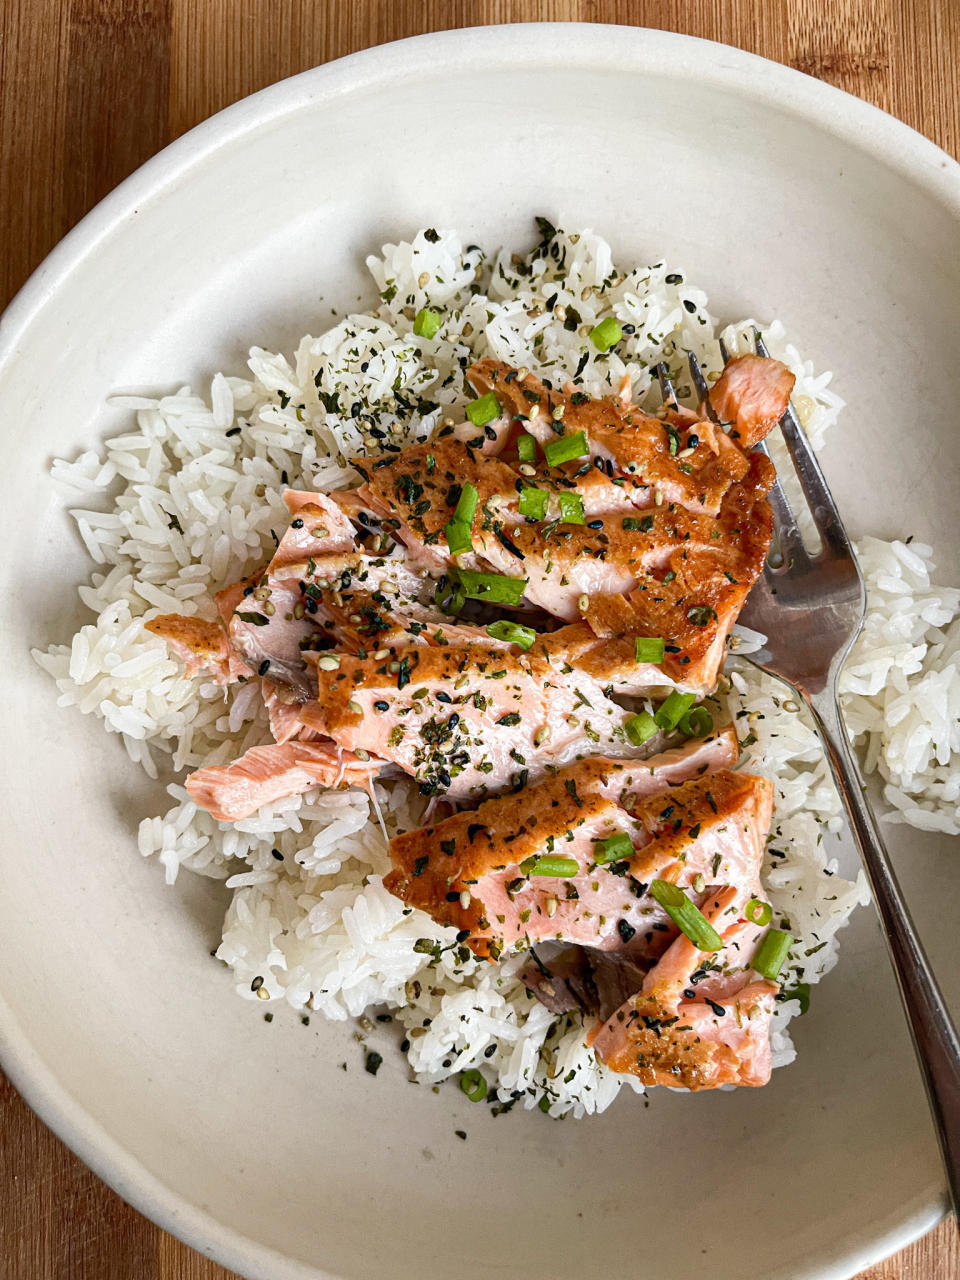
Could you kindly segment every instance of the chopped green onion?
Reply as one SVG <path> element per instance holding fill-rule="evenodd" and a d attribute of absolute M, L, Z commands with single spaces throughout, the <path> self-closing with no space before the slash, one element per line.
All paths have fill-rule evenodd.
<path fill-rule="evenodd" d="M 710 923 L 683 891 L 677 885 L 658 879 L 651 882 L 649 891 L 651 896 L 661 905 L 679 929 L 693 944 L 698 950 L 712 952 L 720 950 L 722 946 L 722 939 Z"/>
<path fill-rule="evenodd" d="M 793 941 L 792 935 L 782 930 L 771 929 L 764 938 L 753 959 L 752 966 L 754 970 L 770 981 L 776 981 Z"/>
<path fill-rule="evenodd" d="M 600 865 L 633 857 L 635 850 L 630 838 L 625 832 L 619 832 L 612 836 L 596 841 L 595 861 Z"/>
<path fill-rule="evenodd" d="M 450 553 L 455 555 L 471 551 L 472 547 L 471 527 L 469 523 L 455 519 L 445 525 L 444 531 Z"/>
<path fill-rule="evenodd" d="M 770 904 L 755 897 L 750 899 L 746 905 L 745 914 L 748 921 L 760 926 L 766 926 L 772 920 L 772 908 Z"/>
<path fill-rule="evenodd" d="M 665 639 L 657 637 L 635 637 L 635 662 L 640 663 L 662 663 L 665 656 Z"/>
<path fill-rule="evenodd" d="M 466 597 L 461 586 L 455 582 L 450 582 L 443 576 L 435 589 L 433 598 L 435 606 L 443 612 L 454 616 L 462 612 Z"/>
<path fill-rule="evenodd" d="M 460 1088 L 470 1101 L 475 1103 L 483 1101 L 488 1091 L 488 1085 L 486 1079 L 480 1071 L 474 1068 L 462 1072 L 459 1078 Z"/>
<path fill-rule="evenodd" d="M 585 524 L 583 501 L 578 494 L 566 492 L 560 494 L 558 498 L 562 523 Z"/>
<path fill-rule="evenodd" d="M 536 438 L 526 432 L 521 432 L 517 438 L 517 446 L 519 458 L 521 462 L 532 463 L 536 461 Z"/>
<path fill-rule="evenodd" d="M 630 716 L 624 723 L 624 730 L 627 738 L 633 744 L 639 746 L 657 733 L 658 726 L 653 716 L 644 711 Z"/>
<path fill-rule="evenodd" d="M 469 420 L 476 426 L 482 426 L 500 416 L 501 409 L 494 392 L 490 392 L 467 405 L 466 414 Z"/>
<path fill-rule="evenodd" d="M 458 576 L 463 593 L 466 597 L 510 606 L 517 606 L 521 603 L 528 580 L 524 578 L 515 578 L 495 573 L 478 572 L 459 569 Z"/>
<path fill-rule="evenodd" d="M 680 721 L 695 702 L 697 696 L 691 692 L 687 694 L 673 691 L 655 713 L 654 718 L 658 727 L 665 731 L 670 731 L 676 728 Z"/>
<path fill-rule="evenodd" d="M 519 864 L 521 872 L 527 876 L 541 876 L 557 878 L 569 878 L 575 876 L 580 869 L 576 859 L 558 856 L 533 856 L 526 859 Z"/>
<path fill-rule="evenodd" d="M 537 520 L 543 520 L 546 514 L 549 498 L 549 492 L 533 487 L 525 487 L 520 490 L 518 510 L 521 516 Z"/>
<path fill-rule="evenodd" d="M 623 331 L 618 321 L 612 317 L 607 317 L 592 329 L 589 336 L 594 346 L 601 352 L 606 352 L 623 338 Z"/>
<path fill-rule="evenodd" d="M 429 338 L 433 338 L 442 324 L 442 316 L 437 312 L 428 308 L 422 308 L 415 316 L 413 327 L 414 335 Z"/>
<path fill-rule="evenodd" d="M 556 466 L 586 455 L 589 451 L 585 432 L 580 431 L 550 442 L 544 446 L 544 455 L 549 466 Z"/>
<path fill-rule="evenodd" d="M 806 983 L 797 983 L 793 987 L 787 988 L 783 988 L 780 993 L 779 998 L 783 1000 L 797 999 L 800 1004 L 801 1016 L 809 1010 L 810 998 L 810 986 Z"/>
<path fill-rule="evenodd" d="M 487 634 L 494 638 L 502 640 L 516 645 L 525 651 L 531 648 L 537 637 L 536 631 L 531 628 L 505 620 L 501 620 L 491 624 L 486 628 Z"/>
<path fill-rule="evenodd" d="M 453 520 L 471 525 L 477 505 L 479 495 L 477 489 L 472 483 L 466 482 L 463 486 L 453 514 Z"/>
<path fill-rule="evenodd" d="M 682 716 L 677 725 L 681 733 L 688 737 L 704 737 L 711 733 L 714 727 L 713 718 L 704 706 L 695 706 Z"/>

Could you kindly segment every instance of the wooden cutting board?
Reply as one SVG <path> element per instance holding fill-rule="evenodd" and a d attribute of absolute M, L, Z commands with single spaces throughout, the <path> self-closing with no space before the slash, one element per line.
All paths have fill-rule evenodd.
<path fill-rule="evenodd" d="M 283 77 L 370 45 L 439 29 L 500 22 L 570 20 L 621 23 L 674 30 L 736 45 L 832 82 L 895 114 L 956 156 L 960 155 L 960 0 L 517 0 L 76 0 L 0 0 L 0 307 L 6 302 L 51 248 L 94 203 L 161 147 L 217 110 Z M 41 1124 L 0 1076 L 0 1280 L 228 1280 L 228 1273 L 159 1230 L 112 1193 Z M 960 1247 L 952 1220 L 906 1251 L 863 1274 L 860 1280 L 960 1280 Z"/>

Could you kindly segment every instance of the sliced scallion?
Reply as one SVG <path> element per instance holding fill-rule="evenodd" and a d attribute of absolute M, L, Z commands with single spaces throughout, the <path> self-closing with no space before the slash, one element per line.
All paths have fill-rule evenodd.
<path fill-rule="evenodd" d="M 505 620 L 501 620 L 491 624 L 486 628 L 487 634 L 494 638 L 516 645 L 525 651 L 532 647 L 537 637 L 536 631 L 531 628 Z"/>
<path fill-rule="evenodd" d="M 469 524 L 459 520 L 455 519 L 445 525 L 444 532 L 450 553 L 454 555 L 465 553 L 472 550 L 471 528 Z"/>
<path fill-rule="evenodd" d="M 544 520 L 546 513 L 550 494 L 545 490 L 526 486 L 520 490 L 518 510 L 521 516 L 536 520 Z"/>
<path fill-rule="evenodd" d="M 810 1002 L 810 985 L 806 983 L 798 983 L 791 987 L 782 989 L 779 998 L 783 1000 L 788 1000 L 795 999 L 799 1001 L 801 1016 L 808 1011 Z"/>
<path fill-rule="evenodd" d="M 520 461 L 526 463 L 533 463 L 536 459 L 536 440 L 533 436 L 526 432 L 521 432 L 517 438 L 517 448 Z"/>
<path fill-rule="evenodd" d="M 611 836 L 595 842 L 595 861 L 600 865 L 631 858 L 634 854 L 634 847 L 630 838 L 625 832 L 619 832 Z"/>
<path fill-rule="evenodd" d="M 776 981 L 793 941 L 792 935 L 782 930 L 770 929 L 760 945 L 752 961 L 752 966 L 755 971 L 770 981 Z"/>
<path fill-rule="evenodd" d="M 583 502 L 579 494 L 566 492 L 559 494 L 558 498 L 561 516 L 561 522 L 571 524 L 585 524 L 585 519 Z"/>
<path fill-rule="evenodd" d="M 579 867 L 576 859 L 557 856 L 544 855 L 527 858 L 519 864 L 521 872 L 527 876 L 538 876 L 558 878 L 571 878 L 578 873 Z"/>
<path fill-rule="evenodd" d="M 681 733 L 688 737 L 704 737 L 711 733 L 714 727 L 713 718 L 704 706 L 694 706 L 685 714 L 680 719 L 677 726 Z"/>
<path fill-rule="evenodd" d="M 614 317 L 608 316 L 592 329 L 589 336 L 591 341 L 598 351 L 603 352 L 607 351 L 623 338 L 623 329 Z"/>
<path fill-rule="evenodd" d="M 476 426 L 482 426 L 500 416 L 501 410 L 499 403 L 492 391 L 466 405 L 466 414 L 469 420 Z"/>
<path fill-rule="evenodd" d="M 480 1071 L 474 1068 L 463 1071 L 460 1075 L 459 1080 L 461 1090 L 471 1102 L 482 1102 L 487 1095 L 488 1087 L 486 1079 Z"/>
<path fill-rule="evenodd" d="M 692 693 L 681 693 L 675 689 L 653 715 L 658 727 L 665 731 L 670 731 L 676 728 L 680 721 L 696 701 L 696 695 Z"/>
<path fill-rule="evenodd" d="M 579 431 L 550 442 L 544 446 L 544 455 L 549 466 L 556 466 L 586 455 L 589 451 L 585 432 Z"/>
<path fill-rule="evenodd" d="M 699 951 L 712 952 L 721 950 L 722 940 L 720 936 L 695 905 L 677 885 L 661 880 L 653 880 L 650 885 L 649 893 L 664 909 L 677 927 L 693 944 Z"/>
<path fill-rule="evenodd" d="M 635 662 L 640 663 L 651 663 L 658 664 L 663 662 L 665 655 L 665 639 L 657 637 L 635 637 Z"/>
<path fill-rule="evenodd" d="M 624 723 L 624 731 L 629 741 L 633 744 L 639 746 L 657 733 L 658 726 L 653 716 L 644 711 L 630 716 Z"/>
<path fill-rule="evenodd" d="M 753 897 L 746 903 L 745 914 L 748 921 L 759 926 L 766 926 L 772 920 L 772 908 L 770 904 L 760 899 Z"/>
<path fill-rule="evenodd" d="M 413 331 L 415 335 L 430 338 L 434 337 L 442 324 L 442 318 L 439 313 L 429 308 L 422 308 L 414 317 Z"/>
<path fill-rule="evenodd" d="M 521 603 L 528 580 L 524 578 L 515 578 L 500 574 L 471 571 L 460 569 L 458 573 L 458 579 L 464 595 L 468 598 L 482 600 L 489 603 L 517 606 Z"/>
<path fill-rule="evenodd" d="M 479 494 L 477 489 L 472 483 L 466 482 L 462 487 L 453 515 L 453 520 L 470 526 L 477 506 Z"/>

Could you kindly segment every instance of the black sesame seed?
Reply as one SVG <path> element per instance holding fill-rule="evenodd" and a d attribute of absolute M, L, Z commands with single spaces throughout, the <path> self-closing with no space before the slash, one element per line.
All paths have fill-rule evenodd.
<path fill-rule="evenodd" d="M 283 861 L 284 857 L 283 853 L 278 849 L 274 848 L 271 851 L 273 857 L 278 861 Z"/>
<path fill-rule="evenodd" d="M 299 529 L 304 527 L 304 523 L 303 519 L 298 517 L 294 519 L 291 523 L 292 528 Z"/>
<path fill-rule="evenodd" d="M 270 659 L 264 659 L 260 664 L 258 668 L 258 676 L 264 676 L 270 668 Z"/>
<path fill-rule="evenodd" d="M 251 981 L 251 991 L 256 992 L 264 985 L 264 978 L 258 975 Z"/>

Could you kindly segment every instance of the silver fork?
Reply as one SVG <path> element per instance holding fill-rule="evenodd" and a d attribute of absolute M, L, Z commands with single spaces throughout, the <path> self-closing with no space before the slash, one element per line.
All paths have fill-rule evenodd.
<path fill-rule="evenodd" d="M 867 595 L 855 555 L 823 475 L 791 406 L 779 424 L 822 546 L 816 555 L 808 554 L 780 482 L 771 490 L 776 550 L 750 594 L 742 616 L 744 623 L 767 636 L 766 645 L 749 660 L 795 689 L 809 707 L 822 740 L 857 843 L 883 928 L 936 1126 L 953 1207 L 960 1210 L 960 1042 L 905 903 L 889 857 L 865 798 L 863 781 L 841 719 L 836 679 L 864 623 Z M 716 422 L 707 397 L 708 388 L 697 359 L 691 352 L 688 364 L 702 406 Z M 757 354 L 770 356 L 759 332 L 753 330 Z M 723 363 L 730 359 L 721 342 Z"/>

